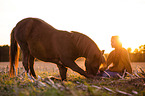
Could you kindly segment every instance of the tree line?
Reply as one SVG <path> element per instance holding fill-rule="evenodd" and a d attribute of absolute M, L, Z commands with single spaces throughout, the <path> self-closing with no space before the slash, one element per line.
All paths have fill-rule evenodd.
<path fill-rule="evenodd" d="M 128 53 L 129 51 L 130 58 L 132 62 L 145 62 L 145 45 L 141 45 L 141 46 L 138 47 L 140 48 L 136 48 L 132 53 L 132 49 L 131 48 L 127 48 Z M 4 46 L 0 46 L 0 62 L 8 62 L 9 60 L 9 46 L 7 45 L 2 45 Z M 22 53 L 20 49 L 20 53 L 19 57 L 20 55 L 19 60 L 21 61 L 22 60 L 22 56 L 21 53 Z M 106 54 L 105 54 L 106 56 L 108 55 Z"/>
<path fill-rule="evenodd" d="M 131 48 L 127 48 L 128 53 L 129 51 L 130 58 L 132 62 L 145 62 L 145 45 L 141 45 L 141 46 L 138 47 L 140 48 L 136 48 L 132 53 L 132 49 Z"/>
<path fill-rule="evenodd" d="M 0 62 L 4 62 L 9 61 L 9 46 L 7 45 L 3 45 L 5 46 L 0 46 Z"/>
<path fill-rule="evenodd" d="M 9 46 L 7 45 L 2 45 L 4 46 L 0 46 L 0 62 L 8 62 L 9 60 Z M 22 53 L 23 52 L 20 51 L 19 59 L 21 62 L 22 58 L 21 52 Z"/>

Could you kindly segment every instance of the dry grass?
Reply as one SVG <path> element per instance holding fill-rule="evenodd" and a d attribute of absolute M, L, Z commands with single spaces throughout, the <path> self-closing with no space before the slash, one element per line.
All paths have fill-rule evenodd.
<path fill-rule="evenodd" d="M 7 95 L 15 96 L 13 95 L 22 96 L 20 95 L 29 96 L 54 96 L 66 96 L 70 95 L 75 96 L 103 96 L 101 95 L 108 96 L 123 96 L 126 94 L 120 93 L 119 94 L 118 90 L 128 93 L 125 95 L 134 95 L 136 96 L 145 95 L 145 79 L 143 78 L 138 78 L 132 79 L 129 77 L 125 78 L 124 80 L 120 79 L 108 78 L 102 78 L 94 80 L 84 78 L 84 77 L 75 72 L 70 69 L 68 71 L 68 75 L 67 77 L 68 81 L 63 83 L 59 81 L 55 80 L 52 81 L 54 81 L 54 85 L 58 87 L 56 88 L 51 85 L 53 84 L 46 84 L 45 80 L 47 80 L 48 75 L 49 76 L 52 76 L 59 77 L 59 74 L 57 66 L 54 64 L 39 61 L 35 62 L 35 68 L 37 75 L 39 75 L 43 78 L 41 81 L 47 85 L 47 87 L 45 87 L 37 82 L 32 82 L 26 77 L 28 76 L 20 77 L 10 78 L 7 72 L 8 72 L 9 63 L 7 62 L 0 62 L 0 95 L 3 96 L 9 96 Z M 145 69 L 145 62 L 140 63 L 138 62 L 134 63 L 132 63 L 132 67 L 135 72 L 138 65 L 144 69 Z M 84 65 L 84 61 L 77 61 L 78 65 L 83 69 L 85 69 Z M 20 61 L 19 68 L 20 73 L 22 73 L 23 69 L 22 64 Z M 48 82 L 50 82 L 49 79 Z"/>

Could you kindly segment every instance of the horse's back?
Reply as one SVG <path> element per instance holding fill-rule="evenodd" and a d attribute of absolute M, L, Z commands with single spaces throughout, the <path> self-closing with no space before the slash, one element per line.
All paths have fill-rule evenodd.
<path fill-rule="evenodd" d="M 40 19 L 36 18 L 28 18 L 24 19 L 17 23 L 16 27 L 15 28 L 15 36 L 18 42 L 19 41 L 27 42 L 27 43 L 32 41 L 37 42 L 35 41 L 46 42 L 47 44 L 47 39 L 50 38 L 49 41 L 53 39 L 51 38 L 54 38 L 54 36 L 57 32 L 58 30 L 53 27 L 44 21 Z"/>
<path fill-rule="evenodd" d="M 19 42 L 26 43 L 26 45 L 28 45 L 29 50 L 32 55 L 44 61 L 47 61 L 47 59 L 52 58 L 60 58 L 62 56 L 71 56 L 73 52 L 71 51 L 73 47 L 72 47 L 73 45 L 71 43 L 70 32 L 65 31 L 61 31 L 56 29 L 47 23 L 42 20 L 35 18 L 27 18 L 25 19 L 24 19 L 19 22 L 18 23 L 15 28 L 16 33 L 16 37 L 18 42 L 20 44 Z"/>

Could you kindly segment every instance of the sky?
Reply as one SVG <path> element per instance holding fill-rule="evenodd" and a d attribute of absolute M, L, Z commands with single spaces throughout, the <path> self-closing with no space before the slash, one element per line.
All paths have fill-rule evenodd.
<path fill-rule="evenodd" d="M 145 44 L 145 34 L 144 36 L 145 30 L 145 0 L 0 0 L 0 45 L 6 45 L 6 44 L 10 45 L 10 35 L 11 31 L 19 21 L 25 18 L 30 17 L 40 18 L 57 29 L 61 30 L 72 31 L 77 31 L 87 35 L 88 36 L 97 44 L 100 49 L 101 50 L 105 50 L 105 53 L 109 53 L 112 50 L 111 45 L 111 36 L 117 35 L 119 36 L 124 48 L 132 47 L 132 51 L 133 50 L 141 45 Z"/>

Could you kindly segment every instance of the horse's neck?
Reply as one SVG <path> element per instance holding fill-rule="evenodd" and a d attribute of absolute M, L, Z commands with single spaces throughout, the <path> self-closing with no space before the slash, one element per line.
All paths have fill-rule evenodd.
<path fill-rule="evenodd" d="M 72 35 L 73 42 L 75 46 L 79 56 L 82 57 L 80 56 L 85 57 L 87 58 L 90 53 L 91 55 L 91 53 L 92 49 L 91 51 L 92 47 L 92 45 L 91 47 L 92 43 L 91 40 L 88 40 L 90 39 L 85 36 L 79 33 L 75 32 L 73 32 Z"/>

